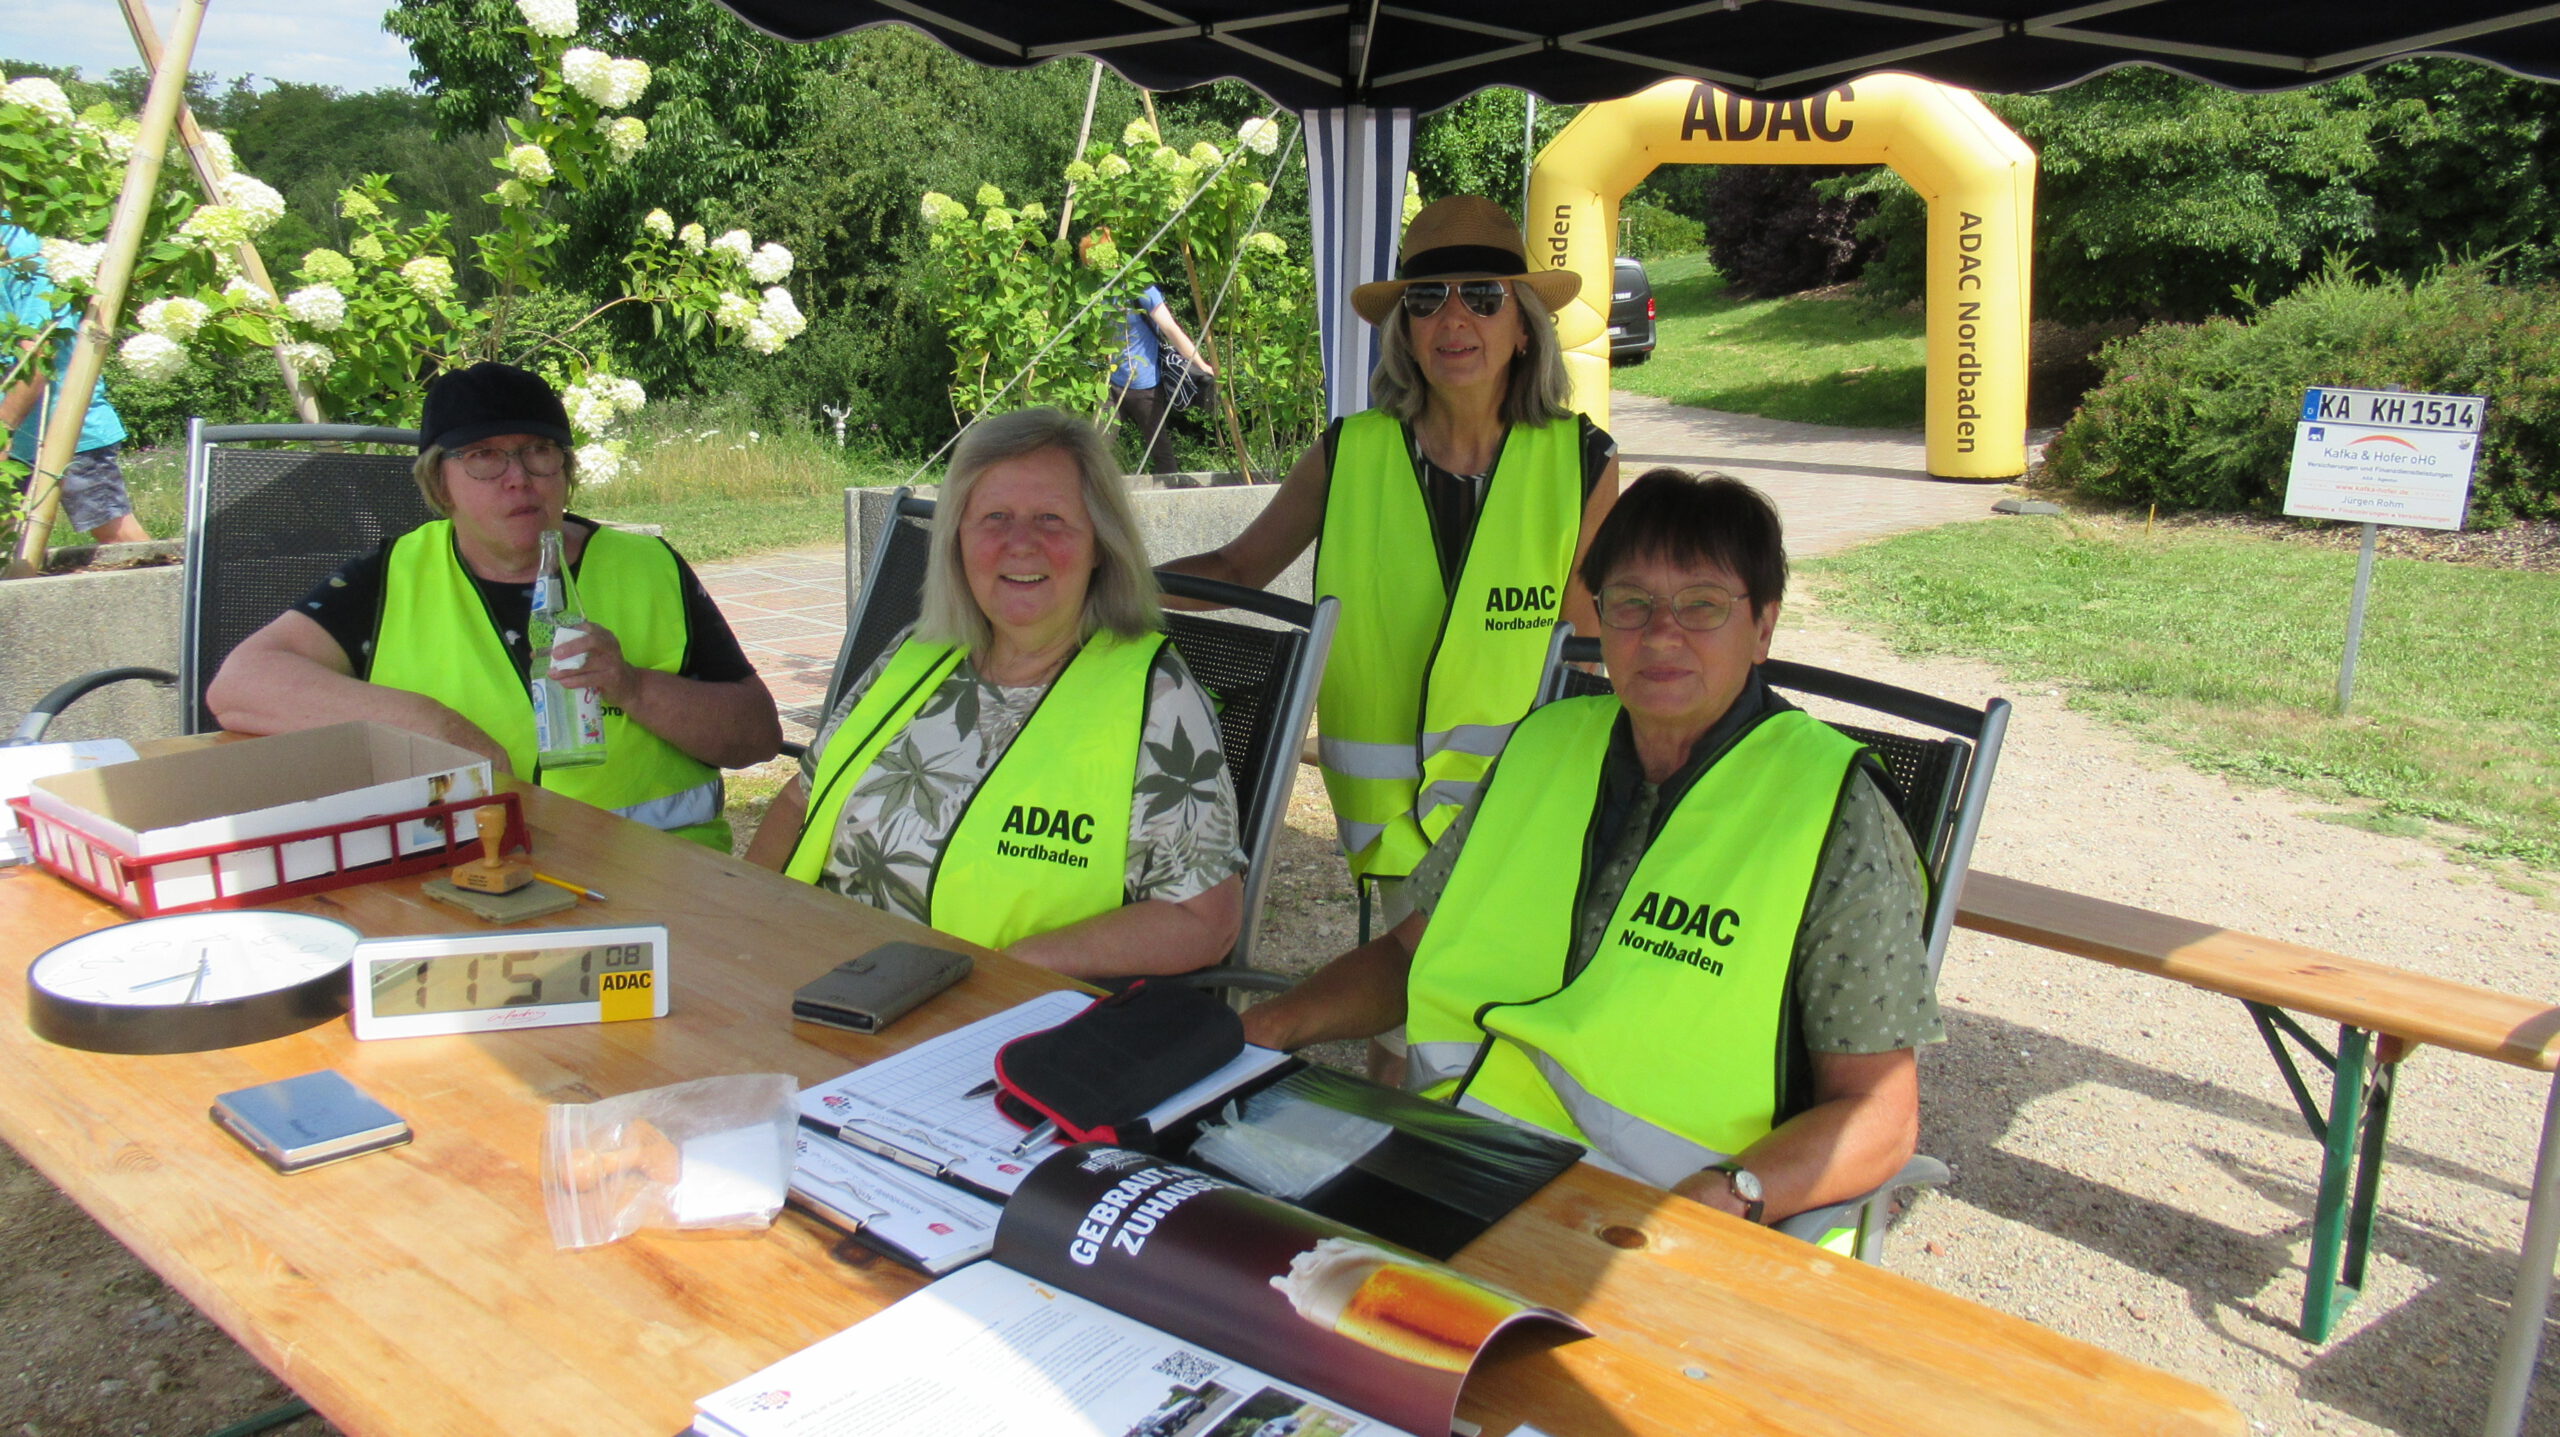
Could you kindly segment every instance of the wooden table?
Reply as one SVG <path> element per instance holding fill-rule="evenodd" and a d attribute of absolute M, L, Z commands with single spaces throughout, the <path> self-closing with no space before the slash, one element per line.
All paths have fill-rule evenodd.
<path fill-rule="evenodd" d="M 1957 923 L 1990 934 L 2147 973 L 2239 999 L 2249 1007 L 2323 1153 L 2306 1276 L 2304 1337 L 2324 1342 L 2343 1293 L 2350 1301 L 2360 1283 L 2383 1161 L 2394 1071 L 2409 1049 L 2426 1044 L 2553 1076 L 2529 1199 L 2518 1274 L 2482 1429 L 2486 1437 L 2513 1437 L 2520 1432 L 2560 1251 L 2560 1007 L 2325 951 L 1975 870 L 1969 874 L 1959 900 Z M 2321 1112 L 2282 1041 L 2288 1035 L 2332 1069 L 2329 1108 Z M 2308 1014 L 2341 1025 L 2336 1051 L 2327 1052 L 2285 1014 Z"/>
<path fill-rule="evenodd" d="M 927 930 L 571 802 L 526 792 L 539 866 L 612 895 L 575 916 L 587 921 L 666 922 L 673 938 L 672 1016 L 652 1022 L 357 1044 L 342 1021 L 250 1048 L 176 1057 L 105 1056 L 48 1046 L 15 1020 L 0 1026 L 0 1135 L 325 1415 L 350 1433 L 577 1433 L 667 1437 L 689 1421 L 691 1402 L 916 1290 L 922 1279 L 884 1261 L 844 1260 L 832 1232 L 793 1214 L 756 1237 L 688 1240 L 649 1235 L 585 1253 L 552 1250 L 537 1179 L 544 1107 L 726 1072 L 781 1071 L 810 1083 L 1059 985 L 1055 977 L 982 951 L 976 975 L 877 1039 L 790 1024 L 786 994 L 845 955 Z M 1465 1410 L 1497 1437 L 1525 1420 L 1550 1433 L 2241 1433 L 2239 1414 L 2208 1390 L 2004 1315 L 1588 1168 L 1561 1179 L 1463 1253 L 1458 1265 L 1580 1314 L 1598 1338 L 1501 1359 L 1471 1385 Z M 412 1121 L 414 1145 L 289 1177 L 277 1177 L 205 1118 L 215 1092 L 334 1066 Z M 51 943 L 122 917 L 38 870 L 0 870 L 0 1004 L 22 1013 L 26 964 Z M 423 900 L 409 878 L 294 901 L 375 934 L 466 929 L 473 921 Z"/>

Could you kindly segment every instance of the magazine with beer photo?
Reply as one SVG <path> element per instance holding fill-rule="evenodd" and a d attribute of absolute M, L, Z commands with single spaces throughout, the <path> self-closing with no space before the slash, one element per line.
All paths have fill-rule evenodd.
<path fill-rule="evenodd" d="M 1340 1437 L 1394 1433 L 1433 1437 L 1451 1432 L 1462 1382 L 1496 1335 L 1526 1324 L 1551 1325 L 1556 1336 L 1588 1335 L 1574 1319 L 1336 1222 L 1189 1168 L 1120 1148 L 1088 1144 L 1062 1150 L 1035 1168 L 1003 1210 L 991 1259 L 964 1268 L 870 1319 L 696 1404 L 702 1437 L 844 1437 L 869 1432 L 1090 1433 L 1103 1437 Z"/>

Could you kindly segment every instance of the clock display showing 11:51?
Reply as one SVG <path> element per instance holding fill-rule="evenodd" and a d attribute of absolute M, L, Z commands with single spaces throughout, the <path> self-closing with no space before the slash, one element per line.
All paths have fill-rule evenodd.
<path fill-rule="evenodd" d="M 629 927 L 531 930 L 477 935 L 433 935 L 364 941 L 355 946 L 352 1017 L 355 1036 L 362 1039 L 477 1032 L 658 1017 L 668 1012 L 667 931 L 661 924 Z"/>

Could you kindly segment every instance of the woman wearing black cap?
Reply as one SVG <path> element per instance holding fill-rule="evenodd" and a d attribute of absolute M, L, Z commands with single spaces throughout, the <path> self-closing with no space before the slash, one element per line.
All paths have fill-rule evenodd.
<path fill-rule="evenodd" d="M 774 702 L 692 571 L 662 540 L 612 531 L 565 511 L 576 478 L 568 421 L 560 398 L 538 375 L 484 362 L 437 378 L 427 393 L 415 479 L 430 508 L 442 516 L 348 564 L 229 654 L 206 696 L 226 730 L 264 735 L 359 719 L 383 722 L 479 751 L 545 786 L 726 851 L 719 769 L 759 764 L 777 753 L 782 739 Z M 554 658 L 584 663 L 554 671 L 564 685 L 597 690 L 605 706 L 607 761 L 594 767 L 537 772 L 528 682 L 531 589 L 544 533 L 558 530 L 589 621 L 580 639 L 560 642 Z"/>
<path fill-rule="evenodd" d="M 1400 882 L 1474 793 L 1513 725 L 1529 710 L 1557 621 L 1596 633 L 1590 602 L 1567 578 L 1618 493 L 1615 443 L 1567 405 L 1569 391 L 1551 315 L 1579 292 L 1579 276 L 1565 270 L 1531 270 L 1519 228 L 1490 200 L 1457 195 L 1422 208 L 1405 231 L 1395 277 L 1355 288 L 1353 308 L 1379 330 L 1381 357 L 1371 378 L 1375 408 L 1336 423 L 1294 467 L 1258 518 L 1224 548 L 1176 561 L 1167 568 L 1262 588 L 1319 538 L 1315 592 L 1340 596 L 1341 616 L 1319 701 L 1320 755 L 1344 850 L 1360 882 Z M 1400 902 L 1389 892 L 1387 921 L 1400 917 Z"/>

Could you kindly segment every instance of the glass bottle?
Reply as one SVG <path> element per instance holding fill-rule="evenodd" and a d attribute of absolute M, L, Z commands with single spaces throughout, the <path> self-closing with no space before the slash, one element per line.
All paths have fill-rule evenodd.
<path fill-rule="evenodd" d="M 563 534 L 555 529 L 542 533 L 528 631 L 530 647 L 529 686 L 535 722 L 538 767 L 559 769 L 601 764 L 606 758 L 601 696 L 593 688 L 569 688 L 554 678 L 554 645 L 582 636 L 585 625 L 582 605 L 563 557 Z M 562 666 L 571 672 L 585 663 L 584 654 Z"/>

